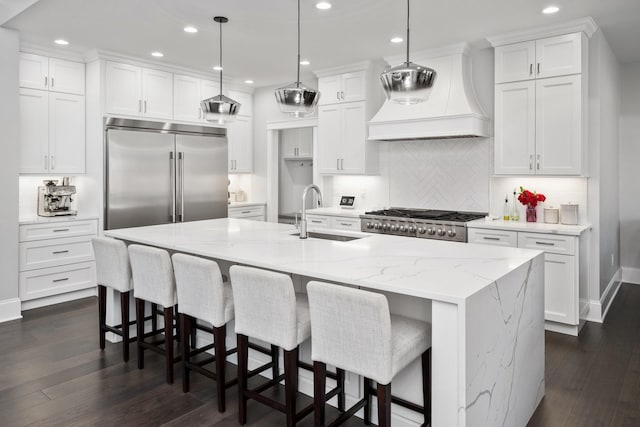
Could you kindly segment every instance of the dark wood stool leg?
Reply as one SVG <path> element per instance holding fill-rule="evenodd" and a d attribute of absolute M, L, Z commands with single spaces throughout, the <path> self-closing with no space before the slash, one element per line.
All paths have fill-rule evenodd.
<path fill-rule="evenodd" d="M 179 325 L 176 322 L 175 327 L 175 339 L 179 344 L 181 341 L 181 333 Z M 173 311 L 173 315 L 175 319 L 178 319 L 178 305 L 176 304 Z M 173 326 L 174 328 L 173 322 L 171 326 L 172 328 L 171 330 L 173 334 Z"/>
<path fill-rule="evenodd" d="M 181 345 L 182 357 L 182 364 L 183 380 L 183 392 L 185 393 L 189 392 L 190 388 L 190 370 L 188 366 L 190 359 L 190 351 L 188 341 L 184 340 Z M 188 330 L 190 326 L 192 320 L 190 316 L 180 313 L 179 316 L 179 324 L 182 331 Z"/>
<path fill-rule="evenodd" d="M 226 356 L 226 325 L 213 328 L 214 334 L 215 361 L 216 369 L 216 380 L 218 400 L 218 406 L 219 412 L 225 412 L 226 408 L 226 392 L 225 394 L 226 386 L 225 366 Z"/>
<path fill-rule="evenodd" d="M 174 323 L 173 320 L 173 307 L 164 308 L 164 322 L 165 344 L 166 370 L 166 380 L 168 384 L 173 384 L 173 341 L 174 343 L 173 334 Z"/>
<path fill-rule="evenodd" d="M 238 334 L 237 339 L 238 374 L 238 386 L 239 408 L 239 424 L 244 425 L 246 424 L 247 412 L 247 398 L 245 392 L 247 390 L 248 360 L 248 337 L 244 335 Z"/>
<path fill-rule="evenodd" d="M 298 346 L 296 348 L 290 351 L 284 351 L 285 388 L 285 402 L 286 424 L 287 427 L 294 427 L 296 423 L 296 397 L 298 386 Z"/>
<path fill-rule="evenodd" d="M 105 336 L 106 332 L 105 328 L 106 320 L 106 287 L 102 285 L 98 285 L 98 300 L 99 322 L 99 337 L 100 349 L 105 350 Z"/>
<path fill-rule="evenodd" d="M 337 386 L 341 389 L 337 396 L 338 406 L 338 410 L 343 413 L 345 409 L 345 389 L 344 391 L 345 383 L 345 370 L 338 368 L 336 369 L 337 379 Z"/>
<path fill-rule="evenodd" d="M 431 370 L 430 372 L 431 364 L 431 347 L 425 352 L 423 353 L 421 358 L 422 366 L 422 378 L 424 414 L 424 423 L 421 427 L 426 427 L 430 425 L 431 421 Z"/>
<path fill-rule="evenodd" d="M 377 386 L 378 418 L 378 427 L 391 427 L 391 383 L 385 385 L 379 384 Z"/>
<path fill-rule="evenodd" d="M 272 378 L 274 379 L 278 377 L 279 375 L 279 349 L 276 345 L 271 345 L 271 354 L 273 366 L 272 369 Z"/>
<path fill-rule="evenodd" d="M 191 334 L 191 348 L 196 350 L 197 346 L 197 333 L 196 322 L 195 318 L 191 325 L 190 336 Z"/>
<path fill-rule="evenodd" d="M 145 306 L 145 301 L 139 298 L 135 298 L 136 306 L 136 326 L 137 336 L 136 340 L 137 344 L 137 364 L 139 369 L 144 369 L 144 349 L 141 344 L 144 339 L 144 328 Z"/>
<path fill-rule="evenodd" d="M 364 412 L 364 421 L 365 425 L 371 425 L 371 418 L 372 396 L 371 392 L 372 386 L 372 380 L 365 377 L 363 387 L 363 397 L 365 401 Z"/>
<path fill-rule="evenodd" d="M 151 305 L 152 319 L 152 330 L 154 335 L 156 335 L 158 330 L 157 317 L 157 305 L 152 303 Z"/>
<path fill-rule="evenodd" d="M 314 427 L 325 427 L 325 416 L 326 394 L 326 364 L 321 362 L 313 362 L 314 384 Z"/>
<path fill-rule="evenodd" d="M 121 317 L 122 321 L 123 359 L 127 363 L 129 359 L 129 313 L 130 291 L 127 292 L 123 292 L 120 294 L 121 310 L 122 315 Z"/>

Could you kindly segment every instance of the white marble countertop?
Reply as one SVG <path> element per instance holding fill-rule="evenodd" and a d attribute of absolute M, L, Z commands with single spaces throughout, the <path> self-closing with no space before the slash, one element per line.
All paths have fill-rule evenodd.
<path fill-rule="evenodd" d="M 263 202 L 231 202 L 228 206 L 232 208 L 235 207 L 241 208 L 243 207 L 258 206 L 262 205 L 263 206 L 267 204 Z"/>
<path fill-rule="evenodd" d="M 536 233 L 555 234 L 578 236 L 591 228 L 591 224 L 577 225 L 551 224 L 540 222 L 511 221 L 484 219 L 479 219 L 467 223 L 467 228 L 489 229 L 513 231 L 532 232 Z"/>
<path fill-rule="evenodd" d="M 347 242 L 313 239 L 302 240 L 292 234 L 297 230 L 291 225 L 226 218 L 221 219 L 104 231 L 106 235 L 130 241 L 232 262 L 239 263 L 363 287 L 457 304 L 536 257 L 541 251 L 467 244 L 424 239 L 410 239 L 400 236 L 367 235 L 363 238 Z"/>
<path fill-rule="evenodd" d="M 19 225 L 23 225 L 43 223 L 60 222 L 76 221 L 91 220 L 95 220 L 100 217 L 97 215 L 93 215 L 77 214 L 79 215 L 57 216 L 53 217 L 31 216 L 21 216 L 19 219 Z"/>
<path fill-rule="evenodd" d="M 350 217 L 359 218 L 360 215 L 364 215 L 365 210 L 361 209 L 345 209 L 338 207 L 319 207 L 321 208 L 307 209 L 307 214 L 322 215 L 333 216 Z"/>

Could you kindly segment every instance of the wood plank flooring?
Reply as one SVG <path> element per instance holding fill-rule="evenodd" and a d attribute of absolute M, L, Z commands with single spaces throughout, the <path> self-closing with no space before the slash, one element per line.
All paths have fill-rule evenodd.
<path fill-rule="evenodd" d="M 99 350 L 97 327 L 97 304 L 94 298 L 24 312 L 23 320 L 0 324 L 0 426 L 176 426 L 237 426 L 237 402 L 234 388 L 228 391 L 227 411 L 223 414 L 218 413 L 215 401 L 215 383 L 198 375 L 192 375 L 192 393 L 182 394 L 180 373 L 176 369 L 176 383 L 171 386 L 165 383 L 163 357 L 147 352 L 144 371 L 136 369 L 135 348 L 132 344 L 132 357 L 128 364 L 122 362 L 120 346 L 108 343 L 104 352 Z M 604 325 L 588 323 L 578 338 L 548 332 L 546 336 L 546 395 L 528 426 L 580 426 L 640 426 L 640 286 L 623 284 Z M 250 401 L 248 426 L 263 427 L 284 425 L 284 415 Z M 363 426 L 360 418 L 348 421 L 347 426 Z M 307 427 L 312 425 L 311 415 L 298 425 Z M 235 375 L 235 367 L 228 365 L 229 375 Z M 301 397 L 300 404 L 309 402 L 309 398 Z"/>

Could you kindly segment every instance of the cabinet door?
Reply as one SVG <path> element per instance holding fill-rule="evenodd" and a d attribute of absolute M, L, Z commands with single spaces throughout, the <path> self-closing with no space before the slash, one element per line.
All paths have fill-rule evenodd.
<path fill-rule="evenodd" d="M 537 80 L 536 83 L 536 129 L 537 173 L 545 175 L 577 175 L 581 174 L 582 154 L 582 100 L 581 75 L 575 75 Z"/>
<path fill-rule="evenodd" d="M 143 103 L 143 115 L 147 117 L 165 119 L 172 119 L 173 103 L 173 77 L 172 73 L 155 70 L 151 69 L 143 68 L 142 73 Z"/>
<path fill-rule="evenodd" d="M 582 72 L 582 33 L 569 34 L 541 39 L 536 41 L 536 78 L 542 78 L 560 76 L 572 74 L 577 74 Z"/>
<path fill-rule="evenodd" d="M 297 155 L 299 157 L 304 157 L 313 158 L 313 128 L 309 127 L 307 128 L 298 128 L 297 150 L 298 148 Z"/>
<path fill-rule="evenodd" d="M 142 113 L 142 68 L 130 65 L 107 61 L 106 66 L 106 103 L 105 108 L 107 113 L 134 116 L 140 116 Z"/>
<path fill-rule="evenodd" d="M 293 158 L 298 157 L 298 138 L 299 136 L 298 129 L 286 129 L 281 131 L 280 132 L 280 145 L 282 152 L 282 157 L 287 158 Z"/>
<path fill-rule="evenodd" d="M 548 320 L 574 325 L 578 324 L 577 308 L 578 300 L 575 272 L 575 256 L 545 253 L 545 319 Z"/>
<path fill-rule="evenodd" d="M 238 116 L 234 122 L 228 128 L 229 160 L 229 172 L 234 173 L 248 173 L 252 172 L 252 166 L 253 160 L 252 151 L 252 120 L 250 117 Z"/>
<path fill-rule="evenodd" d="M 535 80 L 495 85 L 495 174 L 534 174 L 536 136 L 535 131 L 536 117 Z"/>
<path fill-rule="evenodd" d="M 343 102 L 364 101 L 366 96 L 366 71 L 357 71 L 359 72 L 354 72 L 342 74 L 341 79 L 341 92 L 340 97 Z"/>
<path fill-rule="evenodd" d="M 341 143 L 340 113 L 341 109 L 339 104 L 332 104 L 334 105 L 323 106 L 319 108 L 318 117 L 318 169 L 320 173 L 337 173 L 339 165 L 338 147 Z"/>
<path fill-rule="evenodd" d="M 48 92 L 43 90 L 19 88 L 19 102 L 20 114 L 19 118 L 20 128 L 20 173 L 43 173 L 48 172 L 49 161 L 48 154 Z"/>
<path fill-rule="evenodd" d="M 501 46 L 495 48 L 495 84 L 501 83 L 520 81 L 534 78 L 535 56 L 535 41 L 531 41 Z"/>
<path fill-rule="evenodd" d="M 36 89 L 48 89 L 48 58 L 43 56 L 25 53 L 20 53 L 19 66 L 19 86 L 22 87 Z"/>
<path fill-rule="evenodd" d="M 49 98 L 49 143 L 50 169 L 51 173 L 79 174 L 85 172 L 85 96 L 51 92 Z"/>
<path fill-rule="evenodd" d="M 364 173 L 365 169 L 365 161 L 366 155 L 365 151 L 366 137 L 366 113 L 365 102 L 357 102 L 342 105 L 340 117 L 341 137 L 338 152 L 340 160 L 340 173 L 351 174 Z"/>
<path fill-rule="evenodd" d="M 197 122 L 203 119 L 202 111 L 200 105 L 200 79 L 178 74 L 174 75 L 173 93 L 174 107 L 173 114 L 174 120 Z"/>
<path fill-rule="evenodd" d="M 241 104 L 238 115 L 248 116 L 252 116 L 253 107 L 252 104 L 252 95 L 249 93 L 241 92 L 233 90 L 228 90 L 228 96 L 232 99 Z"/>
<path fill-rule="evenodd" d="M 324 105 L 333 104 L 341 102 L 340 94 L 341 88 L 341 75 L 335 75 L 333 76 L 323 77 L 318 79 L 318 88 L 321 95 L 319 101 L 319 105 Z"/>
<path fill-rule="evenodd" d="M 50 89 L 51 91 L 68 93 L 80 95 L 84 95 L 85 91 L 85 64 L 51 58 L 49 60 L 49 69 Z"/>
<path fill-rule="evenodd" d="M 201 80 L 201 91 L 200 96 L 201 100 L 203 100 L 214 96 L 219 95 L 220 91 L 219 83 L 215 81 L 209 80 Z"/>

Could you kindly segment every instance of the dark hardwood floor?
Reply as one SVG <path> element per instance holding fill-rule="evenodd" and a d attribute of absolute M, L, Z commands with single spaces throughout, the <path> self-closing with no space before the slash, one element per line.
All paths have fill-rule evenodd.
<path fill-rule="evenodd" d="M 97 306 L 95 298 L 27 311 L 22 320 L 0 324 L 0 426 L 7 426 L 146 426 L 237 426 L 237 402 L 234 388 L 228 392 L 227 412 L 218 414 L 215 398 L 215 384 L 199 375 L 192 375 L 191 393 L 182 394 L 180 373 L 176 369 L 176 383 L 170 386 L 165 383 L 163 358 L 148 351 L 144 371 L 136 368 L 134 345 L 129 363 L 122 363 L 121 346 L 108 343 L 105 352 L 99 351 L 97 325 Z M 604 324 L 587 323 L 579 338 L 552 333 L 546 334 L 546 395 L 529 426 L 640 426 L 640 286 L 623 285 Z M 257 403 L 249 402 L 248 426 L 280 426 L 284 424 L 284 416 Z M 345 426 L 363 426 L 361 419 L 352 419 Z M 299 425 L 312 426 L 311 415 Z M 229 365 L 229 375 L 235 375 L 235 368 Z M 309 402 L 307 398 L 301 397 L 301 404 Z"/>

